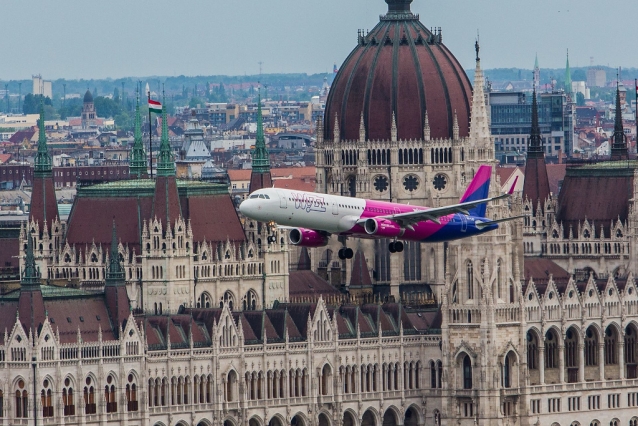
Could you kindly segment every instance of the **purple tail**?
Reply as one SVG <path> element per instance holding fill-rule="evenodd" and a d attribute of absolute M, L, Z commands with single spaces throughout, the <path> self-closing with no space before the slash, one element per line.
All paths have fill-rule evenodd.
<path fill-rule="evenodd" d="M 481 165 L 475 175 L 463 196 L 461 198 L 460 203 L 474 201 L 488 198 L 490 182 L 492 167 L 487 165 Z M 486 204 L 482 204 L 469 210 L 470 216 L 484 217 L 486 212 Z"/>

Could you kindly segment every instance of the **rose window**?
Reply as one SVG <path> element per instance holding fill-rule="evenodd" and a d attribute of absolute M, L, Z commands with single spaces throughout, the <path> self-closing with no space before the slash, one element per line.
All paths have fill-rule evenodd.
<path fill-rule="evenodd" d="M 374 181 L 374 186 L 377 191 L 382 192 L 386 191 L 387 190 L 389 185 L 388 182 L 388 178 L 385 176 L 377 176 Z"/>
<path fill-rule="evenodd" d="M 419 184 L 418 179 L 415 175 L 409 175 L 404 178 L 403 183 L 404 187 L 407 191 L 412 192 L 416 190 L 418 188 Z"/>
<path fill-rule="evenodd" d="M 435 189 L 439 191 L 441 191 L 445 189 L 447 183 L 447 179 L 445 175 L 441 174 L 437 174 L 434 178 L 433 183 Z"/>

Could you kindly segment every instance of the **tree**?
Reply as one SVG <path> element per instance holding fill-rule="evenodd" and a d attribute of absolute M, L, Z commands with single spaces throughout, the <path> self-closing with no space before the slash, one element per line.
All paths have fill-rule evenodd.
<path fill-rule="evenodd" d="M 119 91 L 117 87 L 115 87 L 113 93 L 113 101 L 118 102 L 119 104 L 120 100 L 120 95 Z"/>
<path fill-rule="evenodd" d="M 584 106 L 585 104 L 585 96 L 580 92 L 579 92 L 576 94 L 577 106 Z"/>
<path fill-rule="evenodd" d="M 39 112 L 40 106 L 41 101 L 42 103 L 43 96 L 39 95 L 27 94 L 24 99 L 23 104 L 23 114 L 34 114 Z M 47 96 L 44 100 L 44 104 L 51 106 L 53 101 Z"/>

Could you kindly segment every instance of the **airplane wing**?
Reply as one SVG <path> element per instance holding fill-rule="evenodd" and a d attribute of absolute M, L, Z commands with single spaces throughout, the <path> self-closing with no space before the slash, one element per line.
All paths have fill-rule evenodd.
<path fill-rule="evenodd" d="M 490 225 L 509 221 L 524 218 L 524 214 L 519 216 L 514 216 L 496 220 L 480 221 L 477 220 L 474 225 L 480 230 Z"/>
<path fill-rule="evenodd" d="M 461 203 L 443 207 L 433 208 L 425 210 L 416 210 L 412 212 L 396 214 L 392 215 L 380 216 L 382 218 L 391 220 L 403 227 L 409 228 L 414 224 L 424 221 L 431 221 L 440 224 L 439 218 L 445 216 L 456 213 L 469 214 L 468 210 L 478 205 L 497 200 L 509 197 L 511 194 L 507 193 L 496 197 Z M 363 223 L 366 219 L 361 219 L 358 223 Z"/>

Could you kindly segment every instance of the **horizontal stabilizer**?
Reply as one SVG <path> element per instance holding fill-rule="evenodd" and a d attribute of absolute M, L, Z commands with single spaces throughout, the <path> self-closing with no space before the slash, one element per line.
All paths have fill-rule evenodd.
<path fill-rule="evenodd" d="M 482 221 L 477 220 L 475 223 L 476 228 L 480 230 L 481 230 L 486 227 L 491 225 L 500 223 L 514 220 L 519 219 L 524 217 L 522 214 L 521 216 L 517 216 L 500 219 L 496 220 Z"/>

